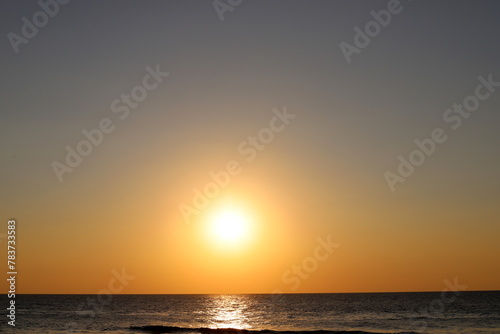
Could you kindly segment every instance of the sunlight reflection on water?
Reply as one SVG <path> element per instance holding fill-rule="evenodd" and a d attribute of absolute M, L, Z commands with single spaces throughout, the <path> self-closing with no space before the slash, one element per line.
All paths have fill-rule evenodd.
<path fill-rule="evenodd" d="M 253 328 L 249 323 L 246 313 L 248 309 L 248 302 L 244 296 L 238 296 L 226 295 L 220 296 L 211 296 L 209 312 L 208 313 L 210 324 L 210 328 L 225 328 L 248 329 Z"/>

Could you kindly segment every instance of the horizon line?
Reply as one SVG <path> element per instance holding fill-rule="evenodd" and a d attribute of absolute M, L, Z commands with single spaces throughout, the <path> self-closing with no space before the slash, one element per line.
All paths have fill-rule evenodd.
<path fill-rule="evenodd" d="M 439 293 L 444 290 L 433 290 L 431 291 L 404 291 L 382 292 L 315 292 L 293 293 L 118 293 L 112 295 L 187 295 L 185 296 L 192 295 L 296 295 L 329 294 L 382 294 L 405 293 Z M 16 296 L 21 295 L 96 295 L 99 293 L 16 293 Z M 459 292 L 500 292 L 500 289 L 496 290 L 463 290 Z"/>

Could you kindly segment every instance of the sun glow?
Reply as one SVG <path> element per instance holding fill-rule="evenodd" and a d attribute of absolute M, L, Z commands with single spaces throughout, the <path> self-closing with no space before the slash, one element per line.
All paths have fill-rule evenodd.
<path fill-rule="evenodd" d="M 225 208 L 215 213 L 212 217 L 211 226 L 213 235 L 218 241 L 222 242 L 239 243 L 246 237 L 249 230 L 250 218 L 243 211 L 233 208 Z"/>

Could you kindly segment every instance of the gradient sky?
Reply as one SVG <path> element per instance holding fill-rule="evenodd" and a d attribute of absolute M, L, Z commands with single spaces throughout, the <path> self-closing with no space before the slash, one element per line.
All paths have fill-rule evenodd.
<path fill-rule="evenodd" d="M 493 1 L 401 1 L 402 11 L 348 64 L 338 44 L 353 43 L 355 29 L 374 19 L 369 11 L 386 9 L 389 1 L 281 1 L 245 0 L 220 20 L 211 1 L 73 1 L 59 7 L 59 11 L 16 55 L 6 34 L 21 33 L 23 15 L 30 20 L 41 7 L 34 1 L 1 1 L 0 149 L 0 208 L 3 234 L 9 217 L 18 220 L 18 293 L 96 293 L 107 286 L 114 269 L 136 276 L 122 293 L 267 293 L 277 289 L 287 292 L 426 291 L 444 289 L 443 280 L 456 278 L 470 290 L 500 290 L 500 224 L 499 127 L 500 87 L 455 131 L 442 119 L 445 111 L 474 93 L 480 75 L 500 81 L 500 4 Z M 206 233 L 207 213 L 227 200 L 245 208 L 253 223 L 248 244 L 226 249 Z M 242 171 L 190 224 L 184 221 L 178 205 L 191 204 L 194 188 L 204 188 L 210 172 L 222 170 L 231 159 L 241 162 Z M 428 138 L 434 128 L 443 128 L 449 138 L 392 193 L 383 174 L 397 171 L 399 154 L 407 157 L 416 147 L 414 140 Z M 103 118 L 111 119 L 115 127 L 81 164 L 59 182 L 50 164 L 65 161 L 67 144 L 74 148 L 84 138 L 81 130 L 97 128 Z M 250 163 L 237 151 L 240 143 L 269 125 L 274 109 L 285 108 L 297 117 Z M 157 66 L 170 75 L 122 121 L 110 108 L 113 101 L 143 82 L 147 66 Z M 281 277 L 313 254 L 319 237 L 329 236 L 341 246 L 294 290 Z"/>

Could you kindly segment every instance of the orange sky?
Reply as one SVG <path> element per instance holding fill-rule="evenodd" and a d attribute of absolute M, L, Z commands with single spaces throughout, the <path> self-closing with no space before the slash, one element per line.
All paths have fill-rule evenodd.
<path fill-rule="evenodd" d="M 124 270 L 135 277 L 122 293 L 265 293 L 278 289 L 284 292 L 336 292 L 441 290 L 445 279 L 459 278 L 459 282 L 474 290 L 498 288 L 500 269 L 494 265 L 500 248 L 497 242 L 498 227 L 492 223 L 498 210 L 493 203 L 456 207 L 453 196 L 438 203 L 414 194 L 402 194 L 413 200 L 398 203 L 392 195 L 375 197 L 368 192 L 356 197 L 352 185 L 362 181 L 335 179 L 335 186 L 326 179 L 322 187 L 312 187 L 307 178 L 299 178 L 299 168 L 291 167 L 284 173 L 263 175 L 262 167 L 274 168 L 277 158 L 267 153 L 261 160 L 233 179 L 231 185 L 211 203 L 212 207 L 236 203 L 248 213 L 251 223 L 247 241 L 238 245 L 223 245 L 207 231 L 209 207 L 190 223 L 184 222 L 177 207 L 181 198 L 169 195 L 185 191 L 182 175 L 190 172 L 180 170 L 178 182 L 161 180 L 162 165 L 158 165 L 148 171 L 144 170 L 126 184 L 121 183 L 121 178 L 137 166 L 126 166 L 118 174 L 111 168 L 100 176 L 105 191 L 100 191 L 89 182 L 72 180 L 66 191 L 54 192 L 41 199 L 35 193 L 22 204 L 30 207 L 30 212 L 18 214 L 19 280 L 19 293 L 95 293 L 106 286 L 112 277 L 111 270 Z M 285 273 L 314 255 L 317 239 L 329 237 L 340 246 L 296 287 L 283 277 Z M 475 219 L 490 223 L 490 227 L 479 230 L 468 222 Z M 159 182 L 142 182 L 142 175 L 148 175 Z M 295 184 L 287 182 L 294 173 Z"/>

